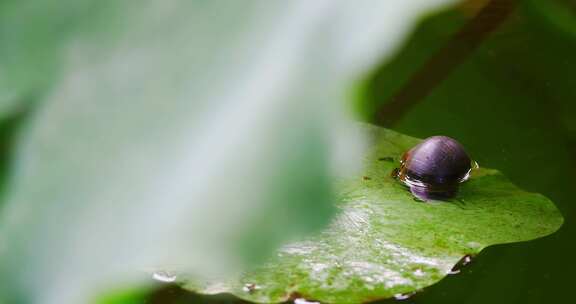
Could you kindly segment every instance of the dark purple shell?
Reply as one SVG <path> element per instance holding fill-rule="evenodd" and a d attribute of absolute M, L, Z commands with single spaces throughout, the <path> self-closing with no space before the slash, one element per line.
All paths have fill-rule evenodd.
<path fill-rule="evenodd" d="M 402 159 L 401 166 L 396 176 L 401 181 L 409 187 L 414 195 L 423 200 L 436 199 L 443 199 L 450 198 L 456 195 L 460 183 L 466 180 L 470 173 L 472 166 L 472 161 L 461 144 L 451 138 L 444 136 L 434 136 L 428 138 L 404 154 Z"/>

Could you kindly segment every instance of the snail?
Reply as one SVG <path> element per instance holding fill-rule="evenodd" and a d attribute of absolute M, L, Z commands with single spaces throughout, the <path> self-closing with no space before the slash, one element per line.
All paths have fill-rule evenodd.
<path fill-rule="evenodd" d="M 400 167 L 393 172 L 393 176 L 409 188 L 413 195 L 418 199 L 423 201 L 436 200 L 445 200 L 455 197 L 458 192 L 460 183 L 468 180 L 472 169 L 477 167 L 477 164 L 469 157 L 464 148 L 457 140 L 444 136 L 434 136 L 426 139 L 405 153 L 400 162 Z"/>

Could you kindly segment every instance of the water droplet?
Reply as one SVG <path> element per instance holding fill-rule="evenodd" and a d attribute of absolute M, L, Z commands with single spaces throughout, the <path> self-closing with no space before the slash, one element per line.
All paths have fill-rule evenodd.
<path fill-rule="evenodd" d="M 415 294 L 415 292 L 411 292 L 409 293 L 405 293 L 395 294 L 394 297 L 397 300 L 405 300 L 411 297 Z"/>
<path fill-rule="evenodd" d="M 174 274 L 167 271 L 161 270 L 163 271 L 157 271 L 153 273 L 153 279 L 154 279 L 161 282 L 169 283 L 174 282 L 177 278 L 178 277 Z"/>
<path fill-rule="evenodd" d="M 255 292 L 260 289 L 261 289 L 261 287 L 253 283 L 248 283 L 244 285 L 242 289 L 243 289 L 243 291 L 251 294 Z"/>
<path fill-rule="evenodd" d="M 480 168 L 479 164 L 475 161 L 472 161 L 472 169 L 478 169 Z"/>
<path fill-rule="evenodd" d="M 460 273 L 460 269 L 454 269 L 454 268 L 450 270 L 446 273 L 449 275 L 453 275 L 458 274 Z"/>
<path fill-rule="evenodd" d="M 305 299 L 301 298 L 298 298 L 294 300 L 294 304 L 320 304 L 320 302 L 313 301 L 309 301 Z"/>
<path fill-rule="evenodd" d="M 425 275 L 425 274 L 421 269 L 417 269 L 414 271 L 414 275 L 420 277 Z"/>
<path fill-rule="evenodd" d="M 472 256 L 470 255 L 466 255 L 456 263 L 456 265 L 447 273 L 451 275 L 453 274 L 457 274 L 460 273 L 462 268 L 472 262 Z"/>

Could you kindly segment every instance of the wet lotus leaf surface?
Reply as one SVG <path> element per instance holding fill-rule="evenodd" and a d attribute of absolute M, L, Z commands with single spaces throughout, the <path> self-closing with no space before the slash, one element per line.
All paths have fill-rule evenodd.
<path fill-rule="evenodd" d="M 526 192 L 518 188 L 496 170 L 482 168 L 474 172 L 471 179 L 462 185 L 459 195 L 454 201 L 425 203 L 416 201 L 408 190 L 391 177 L 391 171 L 395 168 L 402 153 L 417 143 L 418 139 L 373 126 L 361 125 L 360 129 L 370 137 L 372 146 L 366 153 L 364 171 L 338 183 L 340 213 L 328 227 L 319 235 L 284 246 L 270 262 L 252 271 L 229 280 L 214 282 L 185 281 L 185 287 L 196 292 L 211 294 L 227 292 L 247 300 L 258 302 L 282 302 L 290 299 L 301 298 L 329 303 L 356 303 L 391 297 L 416 291 L 437 282 L 450 273 L 457 263 L 467 256 L 476 254 L 489 245 L 531 240 L 553 233 L 562 225 L 563 218 L 552 202 L 540 194 Z"/>

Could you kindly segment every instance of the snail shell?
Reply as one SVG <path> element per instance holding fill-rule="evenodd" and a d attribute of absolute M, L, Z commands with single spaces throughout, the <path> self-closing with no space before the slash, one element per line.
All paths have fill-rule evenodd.
<path fill-rule="evenodd" d="M 395 177 L 400 181 L 410 188 L 411 192 L 420 200 L 439 200 L 452 198 L 457 194 L 460 184 L 468 179 L 473 166 L 473 162 L 461 144 L 452 138 L 444 136 L 434 136 L 428 138 L 408 151 L 404 154 L 400 163 L 400 167 L 396 172 Z"/>

